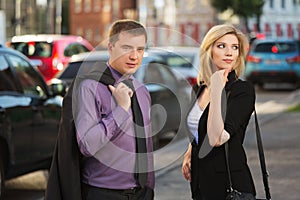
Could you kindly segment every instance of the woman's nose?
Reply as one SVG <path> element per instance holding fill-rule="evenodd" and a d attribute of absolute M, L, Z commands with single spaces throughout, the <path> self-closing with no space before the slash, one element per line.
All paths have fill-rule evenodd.
<path fill-rule="evenodd" d="M 231 56 L 232 54 L 232 50 L 230 48 L 226 48 L 226 53 L 225 51 L 226 55 Z"/>

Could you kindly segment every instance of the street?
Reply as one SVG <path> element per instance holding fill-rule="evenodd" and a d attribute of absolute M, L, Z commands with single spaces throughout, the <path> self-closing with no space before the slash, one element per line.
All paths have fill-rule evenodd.
<path fill-rule="evenodd" d="M 264 147 L 267 167 L 270 175 L 269 180 L 271 191 L 272 199 L 279 199 L 294 200 L 299 199 L 300 193 L 299 189 L 300 183 L 300 172 L 295 169 L 300 169 L 300 147 L 298 143 L 300 140 L 300 113 L 281 113 L 284 108 L 296 102 L 290 95 L 294 92 L 289 90 L 282 90 L 278 91 L 268 90 L 257 90 L 257 108 Z M 155 190 L 156 196 L 155 200 L 177 200 L 190 199 L 189 183 L 184 180 L 181 174 L 181 165 L 182 155 L 186 149 L 188 142 L 185 138 L 180 140 L 173 142 L 168 145 L 156 154 L 156 165 L 158 170 L 156 174 L 156 186 Z M 43 171 L 39 171 L 16 179 L 11 180 L 6 183 L 8 189 L 6 199 L 9 200 L 39 200 L 43 199 L 44 190 L 46 186 L 47 173 Z M 257 193 L 260 198 L 264 197 L 264 193 L 255 139 L 254 125 L 250 122 L 248 132 L 245 141 L 245 146 L 248 158 L 249 165 L 254 177 Z M 299 97 L 295 100 L 299 103 Z M 168 160 L 171 156 L 172 160 Z"/>
<path fill-rule="evenodd" d="M 267 168 L 269 173 L 269 183 L 272 199 L 299 200 L 300 193 L 299 189 L 300 185 L 300 173 L 298 169 L 300 169 L 300 149 L 299 145 L 300 137 L 300 113 L 283 113 L 278 117 L 260 127 L 261 131 L 265 154 Z M 189 183 L 185 181 L 181 173 L 181 163 L 177 162 L 171 169 L 164 174 L 158 177 L 156 181 L 156 200 L 183 200 L 190 199 Z M 264 198 L 265 196 L 262 180 L 255 137 L 255 132 L 249 130 L 246 147 L 246 151 L 248 158 L 248 162 L 254 178 L 258 198 Z"/>

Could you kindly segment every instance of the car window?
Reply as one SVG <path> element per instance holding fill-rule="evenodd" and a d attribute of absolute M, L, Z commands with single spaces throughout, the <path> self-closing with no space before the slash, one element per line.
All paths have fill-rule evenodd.
<path fill-rule="evenodd" d="M 158 53 L 157 55 L 162 57 L 165 62 L 170 66 L 174 68 L 189 68 L 193 67 L 192 63 L 194 62 L 194 55 L 186 55 L 188 54 L 182 55 L 178 55 L 173 53 L 169 53 L 164 55 L 165 54 L 160 54 Z"/>
<path fill-rule="evenodd" d="M 170 85 L 174 86 L 176 83 L 176 79 L 171 72 L 168 67 L 167 68 L 164 64 L 152 62 L 150 64 L 149 62 L 147 69 L 146 68 L 144 79 L 144 83 L 157 83 L 166 85 Z"/>
<path fill-rule="evenodd" d="M 63 79 L 74 79 L 72 78 L 76 77 L 78 71 L 82 63 L 83 62 L 72 62 L 74 63 L 69 63 L 67 67 L 65 69 L 61 74 L 59 74 L 58 78 Z"/>
<path fill-rule="evenodd" d="M 64 52 L 64 56 L 68 57 L 72 57 L 70 56 L 81 53 L 87 52 L 91 51 L 88 48 L 83 45 L 79 43 L 72 43 L 70 44 L 65 48 Z"/>
<path fill-rule="evenodd" d="M 261 43 L 256 45 L 254 51 L 260 53 L 282 53 L 295 52 L 296 50 L 296 45 L 295 43 L 279 42 L 271 42 L 269 43 Z"/>
<path fill-rule="evenodd" d="M 143 82 L 146 83 L 163 83 L 163 79 L 157 66 L 160 64 L 157 63 L 149 63 L 148 66 L 145 71 L 144 80 Z"/>
<path fill-rule="evenodd" d="M 156 63 L 156 66 L 160 72 L 160 73 L 162 77 L 163 83 L 169 86 L 175 86 L 176 84 L 176 80 L 177 82 L 175 75 L 174 77 L 173 73 L 168 66 L 162 64 Z"/>
<path fill-rule="evenodd" d="M 25 55 L 28 56 L 35 56 L 47 58 L 52 56 L 52 43 L 42 42 L 36 42 L 32 41 L 34 42 L 21 42 L 13 43 L 12 42 L 11 47 L 19 51 Z"/>
<path fill-rule="evenodd" d="M 46 91 L 40 78 L 38 74 L 26 60 L 20 57 L 12 55 L 8 55 L 8 57 L 13 66 L 14 67 L 17 74 L 19 80 L 23 88 L 24 92 L 24 94 L 31 95 L 37 95 L 41 97 L 46 97 Z"/>
<path fill-rule="evenodd" d="M 3 55 L 0 55 L 0 91 L 16 91 L 17 89 L 17 87 L 12 74 L 11 69 L 10 69 L 8 64 Z"/>

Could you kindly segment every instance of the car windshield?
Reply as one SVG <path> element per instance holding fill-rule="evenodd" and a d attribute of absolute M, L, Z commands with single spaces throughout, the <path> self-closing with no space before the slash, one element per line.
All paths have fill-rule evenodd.
<path fill-rule="evenodd" d="M 11 47 L 23 53 L 24 55 L 29 56 L 35 56 L 47 58 L 52 56 L 52 45 L 51 43 L 43 42 L 18 42 L 14 43 L 11 43 Z"/>
<path fill-rule="evenodd" d="M 292 43 L 284 42 L 270 42 L 268 43 L 263 43 L 257 44 L 257 45 L 254 50 L 255 52 L 260 53 L 284 53 L 295 52 L 296 50 L 296 44 Z"/>

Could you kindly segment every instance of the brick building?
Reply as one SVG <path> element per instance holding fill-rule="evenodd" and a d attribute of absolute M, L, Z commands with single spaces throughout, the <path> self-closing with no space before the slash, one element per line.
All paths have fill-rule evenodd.
<path fill-rule="evenodd" d="M 80 35 L 87 39 L 94 47 L 101 48 L 105 48 L 105 41 L 107 38 L 107 33 L 108 29 L 112 22 L 118 19 L 129 18 L 133 19 L 137 19 L 137 5 L 136 0 L 79 0 L 69 0 L 70 28 L 70 34 Z"/>

